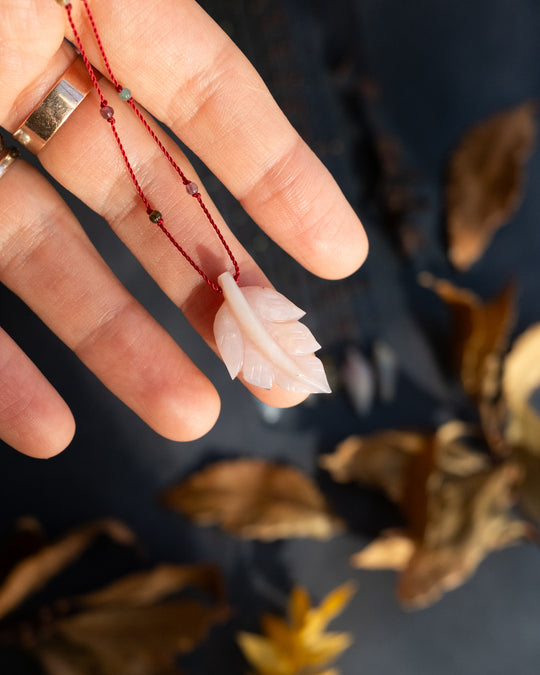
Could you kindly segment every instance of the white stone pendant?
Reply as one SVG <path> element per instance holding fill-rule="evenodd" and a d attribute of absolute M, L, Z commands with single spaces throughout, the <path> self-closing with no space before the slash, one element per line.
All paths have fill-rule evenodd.
<path fill-rule="evenodd" d="M 269 390 L 275 383 L 287 391 L 309 393 L 331 393 L 322 363 L 314 354 L 320 347 L 308 328 L 297 320 L 306 314 L 282 295 L 272 289 L 253 286 L 240 288 L 230 273 L 226 272 L 219 276 L 218 282 L 223 292 L 224 302 L 218 311 L 214 323 L 214 334 L 219 352 L 232 378 L 240 374 L 246 382 Z"/>

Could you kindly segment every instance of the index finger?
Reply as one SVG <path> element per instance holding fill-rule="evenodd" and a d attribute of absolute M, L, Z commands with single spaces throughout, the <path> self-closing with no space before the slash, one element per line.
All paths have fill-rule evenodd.
<path fill-rule="evenodd" d="M 158 3 L 149 3 L 145 0 L 117 0 L 113 3 L 92 1 L 92 11 L 113 70 L 122 84 L 130 89 L 134 97 L 196 153 L 241 203 L 254 220 L 283 248 L 313 273 L 326 278 L 341 278 L 352 273 L 361 265 L 367 253 L 367 240 L 359 220 L 330 174 L 288 122 L 251 64 L 198 4 L 190 0 L 162 0 Z M 97 68 L 104 68 L 81 3 L 74 2 L 73 14 L 91 59 Z"/>

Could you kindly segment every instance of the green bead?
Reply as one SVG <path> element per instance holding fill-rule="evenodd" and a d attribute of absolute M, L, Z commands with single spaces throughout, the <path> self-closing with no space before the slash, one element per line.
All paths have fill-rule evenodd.
<path fill-rule="evenodd" d="M 124 101 L 126 101 L 130 100 L 132 96 L 131 92 L 128 88 L 124 87 L 119 93 L 119 98 Z"/>
<path fill-rule="evenodd" d="M 152 210 L 149 215 L 149 219 L 154 223 L 158 223 L 158 221 L 162 220 L 162 215 L 159 211 L 155 210 Z"/>

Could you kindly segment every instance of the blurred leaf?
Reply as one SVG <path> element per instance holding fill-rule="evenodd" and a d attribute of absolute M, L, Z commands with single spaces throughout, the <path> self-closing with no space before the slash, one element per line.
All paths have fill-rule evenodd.
<path fill-rule="evenodd" d="M 414 541 L 409 535 L 399 532 L 393 532 L 389 533 L 383 532 L 380 536 L 358 553 L 351 556 L 350 562 L 355 568 L 379 570 L 387 569 L 401 571 L 406 567 L 416 547 Z"/>
<path fill-rule="evenodd" d="M 437 429 L 434 441 L 434 467 L 447 476 L 463 477 L 477 474 L 491 468 L 492 462 L 487 454 L 475 451 L 471 446 L 470 442 L 472 438 L 480 440 L 479 430 L 476 425 L 467 424 L 459 420 L 451 420 Z"/>
<path fill-rule="evenodd" d="M 477 403 L 487 397 L 492 398 L 497 394 L 499 365 L 503 354 L 507 348 L 515 317 L 515 288 L 511 283 L 492 299 L 485 302 L 469 290 L 457 287 L 448 281 L 437 279 L 424 272 L 419 279 L 420 283 L 434 291 L 448 306 L 452 314 L 451 342 L 456 370 L 459 374 L 465 392 Z"/>
<path fill-rule="evenodd" d="M 507 463 L 494 467 L 489 457 L 467 444 L 474 430 L 470 425 L 455 420 L 440 427 L 435 434 L 424 434 L 423 451 L 411 455 L 409 463 L 402 466 L 400 504 L 407 526 L 402 532 L 385 533 L 350 559 L 353 565 L 365 569 L 395 569 L 401 572 L 398 590 L 398 596 L 403 604 L 415 608 L 423 607 L 437 600 L 445 592 L 465 582 L 486 555 L 529 534 L 530 528 L 524 523 L 513 518 L 511 514 L 517 488 L 522 478 L 522 472 L 515 463 Z M 373 454 L 379 451 L 374 443 L 370 449 Z M 366 462 L 372 461 L 367 453 Z M 373 442 L 377 437 L 368 437 Z"/>
<path fill-rule="evenodd" d="M 175 654 L 189 652 L 204 640 L 213 624 L 226 618 L 229 612 L 224 606 L 210 607 L 194 600 L 182 599 L 167 602 L 152 606 L 130 607 L 102 607 L 62 619 L 55 623 L 52 634 L 37 643 L 35 653 L 50 675 L 76 675 L 158 675 L 178 672 L 174 667 Z M 60 670 L 59 663 L 63 663 L 64 671 Z"/>
<path fill-rule="evenodd" d="M 338 445 L 334 453 L 321 456 L 319 463 L 322 468 L 327 469 L 336 482 L 357 482 L 374 486 L 383 490 L 389 498 L 398 503 L 402 501 L 404 493 L 404 484 L 407 470 L 411 462 L 411 458 L 423 454 L 431 443 L 432 434 L 409 431 L 400 431 L 388 430 L 365 436 L 351 436 Z"/>
<path fill-rule="evenodd" d="M 461 270 L 467 269 L 482 256 L 496 230 L 509 221 L 520 202 L 523 191 L 523 166 L 534 146 L 536 131 L 535 117 L 536 105 L 530 101 L 509 110 L 493 115 L 470 129 L 464 136 L 451 157 L 446 188 L 447 226 L 450 259 L 454 266 Z"/>
<path fill-rule="evenodd" d="M 46 541 L 45 534 L 40 522 L 35 518 L 31 516 L 23 516 L 16 519 L 13 531 L 3 540 L 0 549 L 0 584 L 6 578 L 8 574 L 15 566 L 19 562 L 23 559 L 35 553 L 45 545 Z"/>
<path fill-rule="evenodd" d="M 310 537 L 320 539 L 329 539 L 344 528 L 343 522 L 331 512 L 324 497 L 312 480 L 295 468 L 262 460 L 246 459 L 217 462 L 207 467 L 167 491 L 164 496 L 164 503 L 170 508 L 179 511 L 200 525 L 217 525 L 237 536 L 270 541 L 281 538 L 296 537 Z"/>
<path fill-rule="evenodd" d="M 212 625 L 227 618 L 229 610 L 223 603 L 223 584 L 219 570 L 214 565 L 164 565 L 124 577 L 95 592 L 57 602 L 50 607 L 42 607 L 31 617 L 2 622 L 1 641 L 7 645 L 15 645 L 26 650 L 41 663 L 45 673 L 55 675 L 181 675 L 175 664 L 176 655 L 193 649 L 205 638 Z M 2 600 L 4 608 L 15 606 L 31 593 L 39 588 L 85 550 L 97 535 L 106 534 L 122 544 L 134 542 L 133 534 L 122 523 L 109 519 L 93 523 L 73 531 L 57 542 L 29 555 L 14 567 L 4 583 Z M 189 597 L 173 597 L 186 588 L 203 591 L 218 603 L 210 605 Z"/>
<path fill-rule="evenodd" d="M 75 599 L 75 604 L 86 607 L 100 607 L 108 605 L 131 607 L 142 606 L 153 604 L 162 599 L 187 587 L 197 587 L 208 592 L 217 600 L 222 600 L 224 596 L 223 581 L 218 568 L 212 565 L 201 564 L 189 565 L 180 565 L 164 564 L 147 571 L 139 572 L 122 578 L 99 590 Z"/>
<path fill-rule="evenodd" d="M 17 563 L 8 574 L 0 587 L 0 619 L 21 604 L 26 598 L 40 589 L 53 577 L 79 557 L 99 535 L 105 535 L 122 544 L 130 545 L 136 542 L 133 533 L 124 525 L 118 521 L 111 519 L 104 519 L 80 527 L 72 531 L 56 542 L 45 546 L 36 552 Z"/>
<path fill-rule="evenodd" d="M 536 390 L 540 388 L 540 323 L 537 323 L 524 332 L 515 342 L 504 363 L 503 386 L 504 396 L 509 416 L 509 423 L 507 431 L 507 438 L 510 444 L 534 454 L 540 457 L 540 411 L 535 408 L 532 397 Z"/>
<path fill-rule="evenodd" d="M 352 643 L 352 637 L 346 633 L 324 633 L 327 624 L 343 610 L 356 590 L 350 582 L 339 587 L 325 597 L 318 608 L 311 608 L 306 591 L 300 588 L 293 589 L 289 603 L 289 622 L 272 615 L 263 615 L 261 622 L 265 636 L 241 632 L 236 638 L 246 658 L 259 675 L 338 675 L 338 671 L 326 668 Z"/>
<path fill-rule="evenodd" d="M 505 463 L 489 471 L 473 476 L 449 478 L 441 474 L 435 474 L 430 478 L 428 498 L 428 519 L 423 537 L 401 575 L 398 587 L 398 596 L 403 604 L 413 608 L 424 607 L 439 599 L 443 593 L 463 584 L 473 573 L 482 560 L 492 551 L 508 546 L 528 535 L 529 531 L 527 524 L 513 518 L 511 514 L 516 486 L 521 478 L 521 472 L 515 464 Z"/>
<path fill-rule="evenodd" d="M 538 525 L 540 525 L 540 455 L 531 453 L 527 449 L 520 447 L 514 447 L 512 450 L 512 460 L 516 461 L 523 470 L 524 475 L 519 487 L 518 499 L 520 508 L 528 518 L 532 519 Z M 535 535 L 531 527 L 531 537 L 538 540 L 538 534 Z"/>
<path fill-rule="evenodd" d="M 536 523 L 540 523 L 540 407 L 538 403 L 538 393 L 540 389 L 540 323 L 536 323 L 524 332 L 515 342 L 504 363 L 503 386 L 504 398 L 508 413 L 508 423 L 506 429 L 506 437 L 511 449 L 511 456 L 524 469 L 524 478 L 519 488 L 519 504 L 528 517 L 532 518 Z"/>

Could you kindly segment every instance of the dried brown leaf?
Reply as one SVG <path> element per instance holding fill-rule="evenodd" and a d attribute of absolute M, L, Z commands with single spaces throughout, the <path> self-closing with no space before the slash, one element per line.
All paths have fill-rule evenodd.
<path fill-rule="evenodd" d="M 167 491 L 164 496 L 164 503 L 170 508 L 179 511 L 200 525 L 219 525 L 224 529 L 240 537 L 267 540 L 292 537 L 330 538 L 343 529 L 344 523 L 332 513 L 324 497 L 312 480 L 295 468 L 262 460 L 243 459 L 218 462 L 207 467 Z"/>
<path fill-rule="evenodd" d="M 455 419 L 440 427 L 435 434 L 423 434 L 421 449 L 409 455 L 409 461 L 401 466 L 399 503 L 406 521 L 406 529 L 402 531 L 385 533 L 350 559 L 353 565 L 365 569 L 394 569 L 401 572 L 398 593 L 402 604 L 415 608 L 425 606 L 435 601 L 445 592 L 463 583 L 492 550 L 508 545 L 528 535 L 530 530 L 527 524 L 513 518 L 511 511 L 522 475 L 520 468 L 514 463 L 508 462 L 493 468 L 490 458 L 467 445 L 475 429 Z M 357 454 L 353 459 L 361 464 L 354 466 L 355 475 L 361 474 L 363 455 Z M 372 454 L 380 451 L 380 446 L 375 443 L 370 448 Z M 394 432 L 396 440 L 401 437 Z M 379 477 L 379 484 L 385 481 Z"/>
<path fill-rule="evenodd" d="M 46 542 L 45 534 L 40 522 L 32 516 L 22 516 L 16 520 L 15 525 L 13 530 L 2 543 L 0 550 L 0 582 L 4 580 L 8 574 L 20 561 L 29 556 L 34 554 L 44 546 Z"/>
<path fill-rule="evenodd" d="M 508 285 L 492 299 L 485 302 L 469 290 L 457 287 L 448 281 L 437 279 L 425 273 L 419 276 L 420 283 L 434 291 L 448 306 L 451 312 L 451 341 L 455 366 L 467 394 L 477 403 L 483 400 L 496 398 L 500 382 L 499 372 L 501 359 L 507 348 L 515 317 L 515 288 L 513 284 Z"/>
<path fill-rule="evenodd" d="M 451 158 L 446 189 L 447 221 L 450 260 L 457 269 L 466 270 L 482 256 L 497 229 L 508 222 L 520 202 L 523 191 L 523 166 L 534 146 L 536 131 L 535 117 L 536 105 L 532 102 L 527 102 L 490 117 L 470 129 L 462 139 Z"/>
<path fill-rule="evenodd" d="M 478 428 L 474 425 L 467 424 L 459 420 L 452 420 L 439 427 L 435 435 L 434 460 L 434 467 L 447 476 L 463 477 L 477 474 L 491 468 L 491 461 L 488 455 L 475 451 L 470 447 L 469 438 L 478 438 Z"/>
<path fill-rule="evenodd" d="M 153 604 L 187 587 L 196 587 L 206 591 L 216 600 L 222 600 L 224 596 L 223 580 L 219 569 L 213 565 L 206 564 L 182 565 L 164 564 L 150 570 L 132 574 L 122 578 L 99 590 L 75 599 L 75 605 L 95 608 L 110 605 L 117 607 L 133 607 Z"/>
<path fill-rule="evenodd" d="M 503 379 L 503 392 L 509 415 L 509 423 L 507 431 L 507 438 L 509 443 L 540 457 L 540 415 L 532 403 L 531 398 L 535 391 L 540 388 L 540 323 L 537 323 L 524 332 L 516 341 L 505 360 Z"/>
<path fill-rule="evenodd" d="M 122 544 L 133 544 L 135 540 L 132 532 L 124 525 L 118 521 L 111 519 L 104 519 L 80 527 L 72 531 L 56 542 L 43 547 L 36 553 L 25 558 L 12 568 L 0 587 L 0 619 L 21 604 L 27 597 L 41 588 L 54 576 L 59 573 L 81 555 L 99 535 L 105 535 Z"/>
<path fill-rule="evenodd" d="M 408 534 L 400 532 L 388 532 L 381 535 L 361 551 L 351 556 L 350 561 L 353 566 L 362 569 L 382 570 L 386 569 L 400 571 L 406 567 L 415 550 L 416 546 L 415 542 Z"/>
<path fill-rule="evenodd" d="M 437 472 L 430 478 L 427 509 L 428 516 L 423 538 L 419 542 L 407 566 L 402 572 L 398 588 L 398 596 L 403 604 L 413 608 L 425 607 L 440 598 L 443 593 L 464 583 L 473 573 L 482 560 L 492 551 L 512 544 L 527 535 L 529 530 L 528 525 L 511 517 L 511 509 L 515 499 L 516 487 L 523 474 L 515 463 L 505 463 L 491 470 L 472 476 L 448 478 Z"/>
<path fill-rule="evenodd" d="M 329 471 L 333 479 L 338 482 L 357 482 L 377 487 L 383 490 L 389 498 L 398 503 L 403 502 L 404 486 L 407 471 L 413 457 L 423 454 L 431 443 L 432 435 L 418 432 L 389 430 L 365 436 L 351 436 L 338 445 L 334 453 L 322 456 L 319 461 L 321 467 Z"/>
<path fill-rule="evenodd" d="M 38 644 L 34 652 L 51 675 L 142 675 L 156 675 L 177 672 L 174 668 L 174 659 L 176 654 L 189 652 L 204 640 L 212 625 L 227 618 L 228 610 L 222 606 L 209 607 L 194 600 L 183 599 L 144 607 L 102 607 L 60 620 L 55 624 L 53 633 Z M 63 663 L 64 671 L 60 670 L 58 663 Z"/>
<path fill-rule="evenodd" d="M 521 467 L 524 475 L 522 481 L 519 486 L 518 499 L 520 508 L 526 516 L 540 526 L 540 455 L 531 453 L 527 449 L 515 446 L 512 450 L 512 460 L 516 461 Z M 534 538 L 538 539 L 538 534 Z"/>

